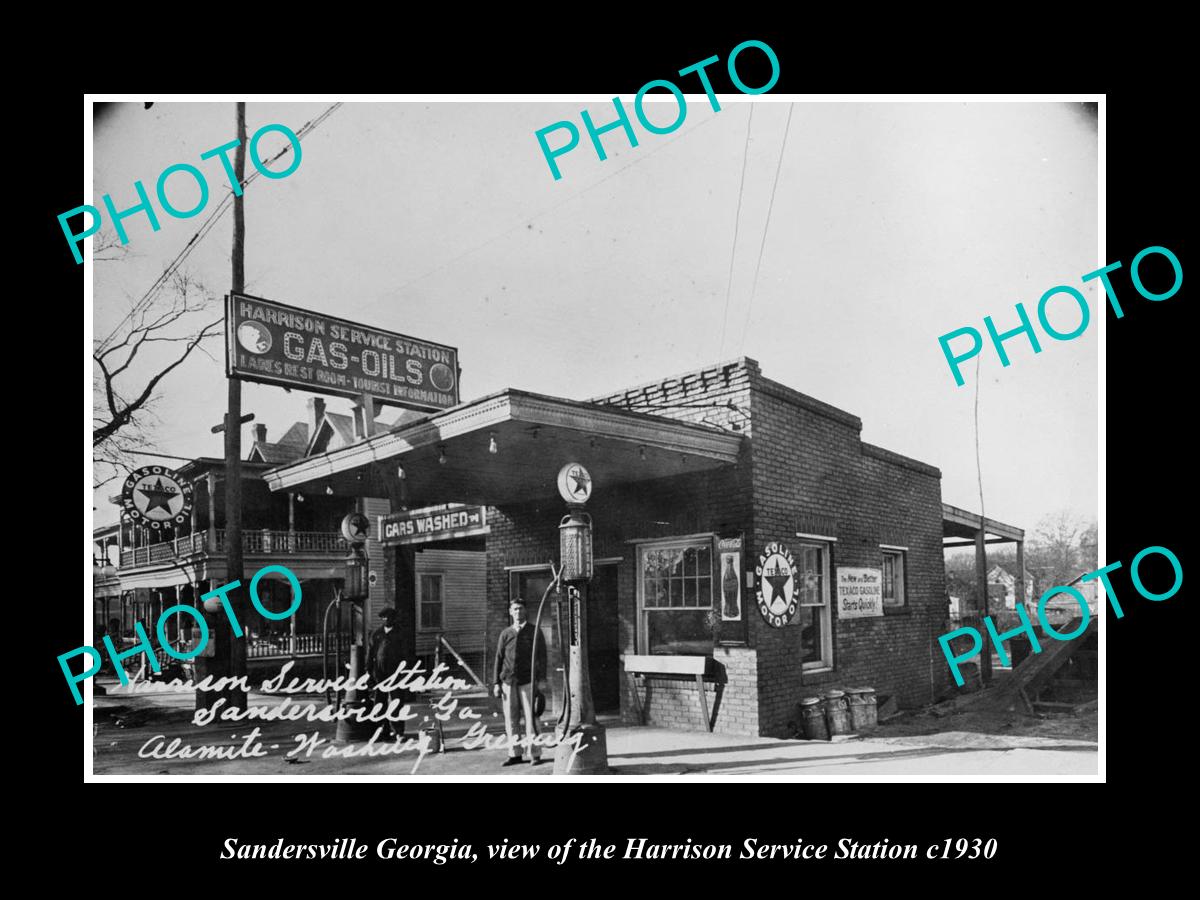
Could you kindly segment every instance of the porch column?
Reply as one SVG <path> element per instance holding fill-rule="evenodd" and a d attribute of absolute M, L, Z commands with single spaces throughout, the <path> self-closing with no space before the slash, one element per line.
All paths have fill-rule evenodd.
<path fill-rule="evenodd" d="M 189 528 L 189 551 L 196 551 L 194 536 L 196 532 L 198 521 L 198 516 L 197 507 L 194 502 L 190 513 Z M 193 493 L 196 484 L 193 481 Z"/>
<path fill-rule="evenodd" d="M 1023 540 L 1016 540 L 1016 564 L 1017 568 L 1016 579 L 1016 589 L 1017 593 L 1016 604 L 1022 606 L 1026 603 L 1025 584 L 1025 571 L 1023 555 L 1024 544 Z"/>
<path fill-rule="evenodd" d="M 294 525 L 295 511 L 295 496 L 293 492 L 288 492 L 288 526 L 287 553 L 295 552 L 295 529 Z"/>
<path fill-rule="evenodd" d="M 215 519 L 216 515 L 215 500 L 215 494 L 216 478 L 214 473 L 209 472 L 206 476 L 208 499 L 208 514 L 207 545 L 209 554 L 215 554 L 217 549 Z"/>

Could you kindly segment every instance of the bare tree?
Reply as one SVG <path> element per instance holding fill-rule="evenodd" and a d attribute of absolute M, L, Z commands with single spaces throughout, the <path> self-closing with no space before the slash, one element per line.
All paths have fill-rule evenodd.
<path fill-rule="evenodd" d="M 95 235 L 92 246 L 92 258 L 94 262 L 106 262 L 124 259 L 128 254 L 128 246 L 121 243 L 117 235 L 106 230 L 102 230 Z"/>
<path fill-rule="evenodd" d="M 185 274 L 176 272 L 166 290 L 161 291 L 152 302 L 135 307 L 114 334 L 105 340 L 96 342 L 93 357 L 95 365 L 93 384 L 93 448 L 96 465 L 93 485 L 97 487 L 114 479 L 124 470 L 132 467 L 133 451 L 152 445 L 143 426 L 157 396 L 156 391 L 165 377 L 184 362 L 205 340 L 218 334 L 224 320 L 220 318 L 198 325 L 212 309 L 213 298 L 200 282 Z"/>
<path fill-rule="evenodd" d="M 1069 585 L 1080 575 L 1094 568 L 1095 552 L 1095 525 L 1085 521 L 1069 510 L 1061 510 L 1042 518 L 1031 538 L 1026 554 L 1027 567 L 1035 579 L 1035 597 L 1053 586 Z"/>
<path fill-rule="evenodd" d="M 1093 521 L 1086 528 L 1080 539 L 1080 564 L 1089 571 L 1093 571 L 1100 566 L 1098 554 L 1098 528 L 1097 523 Z"/>

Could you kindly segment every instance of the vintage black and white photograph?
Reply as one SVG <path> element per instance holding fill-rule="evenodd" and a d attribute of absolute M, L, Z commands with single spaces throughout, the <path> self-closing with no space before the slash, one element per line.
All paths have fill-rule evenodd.
<path fill-rule="evenodd" d="M 91 200 L 61 220 L 64 258 L 77 254 L 88 280 L 92 353 L 92 576 L 85 611 L 89 646 L 63 649 L 61 690 L 85 707 L 84 763 L 90 779 L 668 779 L 731 776 L 780 781 L 1099 781 L 1101 580 L 1100 332 L 1107 308 L 1101 227 L 1102 97 L 798 96 L 725 85 L 707 93 L 694 74 L 636 96 L 313 98 L 95 96 L 90 106 Z M 1170 289 L 1173 257 L 1153 252 L 1138 262 L 1148 292 Z M 1136 304 L 1126 258 L 1119 288 Z"/>

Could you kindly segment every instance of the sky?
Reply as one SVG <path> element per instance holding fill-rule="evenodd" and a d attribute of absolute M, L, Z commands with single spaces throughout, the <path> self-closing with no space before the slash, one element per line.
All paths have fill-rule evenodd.
<path fill-rule="evenodd" d="M 943 501 L 978 512 L 981 477 L 987 516 L 1028 529 L 1059 508 L 1097 519 L 1097 295 L 1080 277 L 1108 262 L 1097 255 L 1097 122 L 1077 105 L 1047 102 L 837 103 L 721 95 L 718 113 L 702 95 L 690 96 L 683 126 L 670 135 L 651 135 L 633 120 L 639 146 L 631 148 L 621 129 L 602 136 L 609 157 L 601 162 L 589 144 L 578 113 L 586 107 L 598 125 L 613 119 L 612 100 L 346 103 L 303 140 L 300 166 L 284 179 L 257 178 L 246 191 L 246 292 L 459 348 L 463 401 L 509 387 L 580 400 L 744 355 L 758 360 L 765 376 L 861 417 L 862 439 L 941 468 Z M 93 206 L 108 192 L 119 210 L 136 203 L 136 179 L 152 194 L 160 171 L 179 162 L 198 166 L 211 185 L 208 206 L 193 219 L 175 219 L 159 212 L 159 232 L 140 214 L 125 220 L 129 241 L 122 259 L 92 263 L 94 334 L 105 337 L 188 241 L 228 187 L 219 162 L 199 155 L 234 138 L 234 103 L 115 103 L 95 118 Z M 1000 331 L 1017 326 L 1018 301 L 1035 321 L 1038 299 L 1056 285 L 1072 285 L 1088 299 L 1093 322 L 1080 338 L 1060 343 L 1040 334 L 1040 355 L 1021 336 L 1005 343 L 1012 365 L 1003 368 L 989 344 L 981 355 L 978 390 L 980 471 L 975 467 L 975 360 L 964 366 L 965 386 L 956 387 L 937 337 L 991 315 Z M 148 425 L 157 451 L 188 457 L 223 455 L 222 438 L 209 432 L 224 414 L 223 344 L 218 336 L 165 379 Z M 227 214 L 190 255 L 184 270 L 212 292 L 214 320 L 229 284 L 232 216 Z M 276 439 L 306 412 L 308 393 L 246 383 L 242 407 Z M 249 102 L 248 133 L 277 122 L 296 130 L 330 103 Z M 583 134 L 579 147 L 558 159 L 563 178 L 554 180 L 533 134 L 560 119 L 573 121 Z M 94 492 L 95 525 L 116 521 L 115 482 Z M 1050 323 L 1067 332 L 1079 322 L 1077 310 L 1060 298 L 1050 306 Z M 184 175 L 170 180 L 171 201 L 185 210 L 199 197 Z M 646 104 L 651 121 L 667 124 L 677 111 L 672 101 Z M 271 132 L 260 143 L 267 159 L 286 142 Z M 141 373 L 160 365 L 162 348 L 150 348 Z M 332 411 L 349 412 L 350 400 L 327 397 Z"/>

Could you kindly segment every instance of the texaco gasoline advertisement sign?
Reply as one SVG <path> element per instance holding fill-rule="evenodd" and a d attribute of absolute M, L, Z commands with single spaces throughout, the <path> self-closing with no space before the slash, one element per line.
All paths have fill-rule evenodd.
<path fill-rule="evenodd" d="M 796 591 L 797 570 L 792 554 L 782 543 L 772 542 L 767 544 L 759 558 L 755 571 L 758 584 L 756 597 L 759 610 L 765 620 L 773 627 L 783 627 L 794 617 L 798 604 L 798 595 Z"/>
<path fill-rule="evenodd" d="M 122 485 L 121 501 L 124 512 L 135 523 L 157 530 L 167 525 L 179 525 L 189 519 L 192 507 L 192 486 L 173 471 L 163 466 L 151 465 L 132 471 Z"/>

